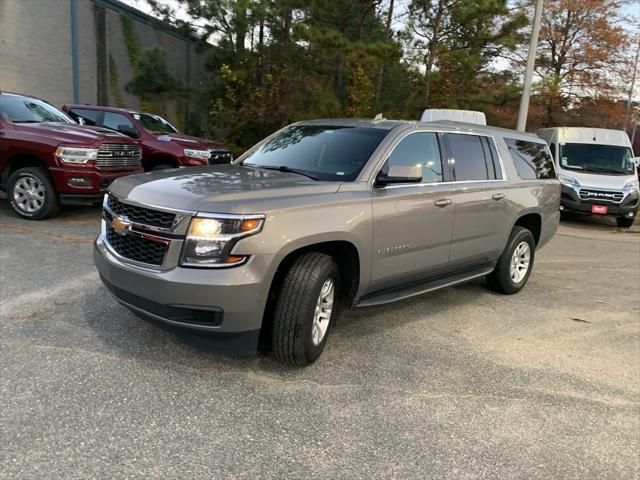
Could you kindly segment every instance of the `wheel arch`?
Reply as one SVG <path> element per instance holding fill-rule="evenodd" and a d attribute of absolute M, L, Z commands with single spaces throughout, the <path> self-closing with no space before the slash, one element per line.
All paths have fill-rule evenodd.
<path fill-rule="evenodd" d="M 295 260 L 305 253 L 316 252 L 327 254 L 335 259 L 340 277 L 340 298 L 348 301 L 355 297 L 362 281 L 362 273 L 361 268 L 362 264 L 360 251 L 355 243 L 349 239 L 342 238 L 324 239 L 315 238 L 303 240 L 290 244 L 278 253 L 274 262 L 275 266 L 272 274 L 261 326 L 260 343 L 261 348 L 271 346 L 271 330 L 273 323 L 273 313 L 279 292 L 287 272 Z"/>
<path fill-rule="evenodd" d="M 166 164 L 175 167 L 179 167 L 180 163 L 176 157 L 166 153 L 159 153 L 157 154 L 153 154 L 147 157 L 142 159 L 142 164 L 144 171 L 150 171 L 154 166 Z"/>
<path fill-rule="evenodd" d="M 542 230 L 542 216 L 539 212 L 535 211 L 531 211 L 527 212 L 522 212 L 518 217 L 514 223 L 513 227 L 520 226 L 527 229 L 532 232 L 535 241 L 536 247 L 539 243 L 541 238 Z"/>

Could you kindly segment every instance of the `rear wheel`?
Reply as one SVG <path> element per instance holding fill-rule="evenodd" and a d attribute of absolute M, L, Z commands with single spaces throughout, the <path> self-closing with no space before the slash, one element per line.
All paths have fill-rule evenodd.
<path fill-rule="evenodd" d="M 58 199 L 52 183 L 48 175 L 43 169 L 36 167 L 26 167 L 18 170 L 12 173 L 9 178 L 7 184 L 7 196 L 10 205 L 16 214 L 25 219 L 38 220 L 43 219 L 56 214 L 59 208 Z"/>
<path fill-rule="evenodd" d="M 513 230 L 507 245 L 494 270 L 487 278 L 487 284 L 489 288 L 495 291 L 506 294 L 513 294 L 519 292 L 525 285 L 530 275 L 533 266 L 535 254 L 535 240 L 530 230 L 516 225 Z"/>
<path fill-rule="evenodd" d="M 274 356 L 282 363 L 295 366 L 305 366 L 315 361 L 321 354 L 325 346 L 330 328 L 337 312 L 339 278 L 336 264 L 333 258 L 322 253 L 312 252 L 300 256 L 293 264 L 286 275 L 277 300 L 274 315 L 272 343 Z"/>
<path fill-rule="evenodd" d="M 629 228 L 633 225 L 634 221 L 634 218 L 622 217 L 616 217 L 617 226 L 621 228 Z"/>

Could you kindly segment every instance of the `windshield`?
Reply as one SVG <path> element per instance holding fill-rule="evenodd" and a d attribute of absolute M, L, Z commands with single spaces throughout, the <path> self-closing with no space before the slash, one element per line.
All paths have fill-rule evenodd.
<path fill-rule="evenodd" d="M 560 161 L 561 167 L 566 169 L 593 173 L 612 174 L 629 175 L 634 173 L 634 168 L 631 149 L 627 147 L 606 145 L 568 143 L 561 146 L 560 155 Z"/>
<path fill-rule="evenodd" d="M 152 133 L 179 133 L 171 124 L 161 117 L 156 115 L 146 114 L 134 114 L 134 118 L 140 121 L 146 130 Z"/>
<path fill-rule="evenodd" d="M 51 105 L 38 99 L 13 95 L 5 95 L 0 95 L 0 116 L 6 120 L 15 123 L 31 123 L 52 122 L 75 123 L 72 119 L 62 112 Z"/>
<path fill-rule="evenodd" d="M 389 131 L 375 128 L 332 126 L 302 125 L 287 128 L 270 139 L 244 159 L 243 165 L 286 170 L 293 170 L 319 180 L 334 181 L 354 181 L 376 148 Z"/>

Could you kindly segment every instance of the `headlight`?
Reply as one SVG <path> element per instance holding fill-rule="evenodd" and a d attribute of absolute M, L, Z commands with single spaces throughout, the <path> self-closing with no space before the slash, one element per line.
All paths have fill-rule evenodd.
<path fill-rule="evenodd" d="M 191 220 L 183 248 L 181 259 L 181 266 L 204 267 L 222 267 L 242 264 L 247 258 L 243 256 L 231 255 L 231 251 L 238 240 L 259 233 L 264 223 L 264 215 L 222 215 L 205 218 L 201 217 L 195 217 Z"/>
<path fill-rule="evenodd" d="M 61 146 L 56 149 L 55 154 L 57 159 L 66 163 L 79 164 L 85 164 L 92 160 L 96 160 L 98 155 L 98 149 L 89 148 L 69 147 Z"/>
<path fill-rule="evenodd" d="M 188 149 L 184 149 L 184 153 L 185 157 L 187 157 L 202 160 L 208 160 L 210 156 L 210 151 L 208 150 L 200 150 Z"/>
<path fill-rule="evenodd" d="M 640 189 L 640 182 L 639 180 L 635 180 L 628 183 L 624 186 L 624 189 L 635 190 L 636 190 Z"/>
<path fill-rule="evenodd" d="M 560 174 L 558 174 L 557 177 L 560 182 L 561 183 L 567 186 L 574 187 L 579 187 L 580 183 L 575 179 L 571 177 Z"/>

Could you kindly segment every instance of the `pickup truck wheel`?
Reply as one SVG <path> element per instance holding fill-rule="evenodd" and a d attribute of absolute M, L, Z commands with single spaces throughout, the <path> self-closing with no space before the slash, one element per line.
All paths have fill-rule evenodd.
<path fill-rule="evenodd" d="M 535 240 L 530 230 L 516 225 L 513 230 L 507 245 L 498 262 L 495 269 L 487 278 L 487 284 L 490 289 L 505 294 L 513 294 L 519 292 L 525 285 L 530 275 L 533 266 L 535 254 Z"/>
<path fill-rule="evenodd" d="M 40 168 L 34 167 L 26 167 L 18 170 L 12 173 L 9 178 L 7 184 L 7 196 L 11 207 L 17 215 L 25 219 L 38 220 L 46 218 L 55 214 L 59 210 L 58 198 L 50 179 L 46 172 Z"/>
<path fill-rule="evenodd" d="M 634 218 L 622 217 L 616 217 L 617 226 L 621 228 L 629 228 L 633 225 L 634 221 Z"/>
<path fill-rule="evenodd" d="M 274 355 L 279 362 L 294 366 L 305 366 L 315 361 L 323 351 L 332 322 L 335 317 L 338 303 L 339 281 L 338 269 L 332 257 L 321 253 L 311 252 L 297 258 L 286 274 L 276 304 L 274 314 L 272 344 Z"/>

